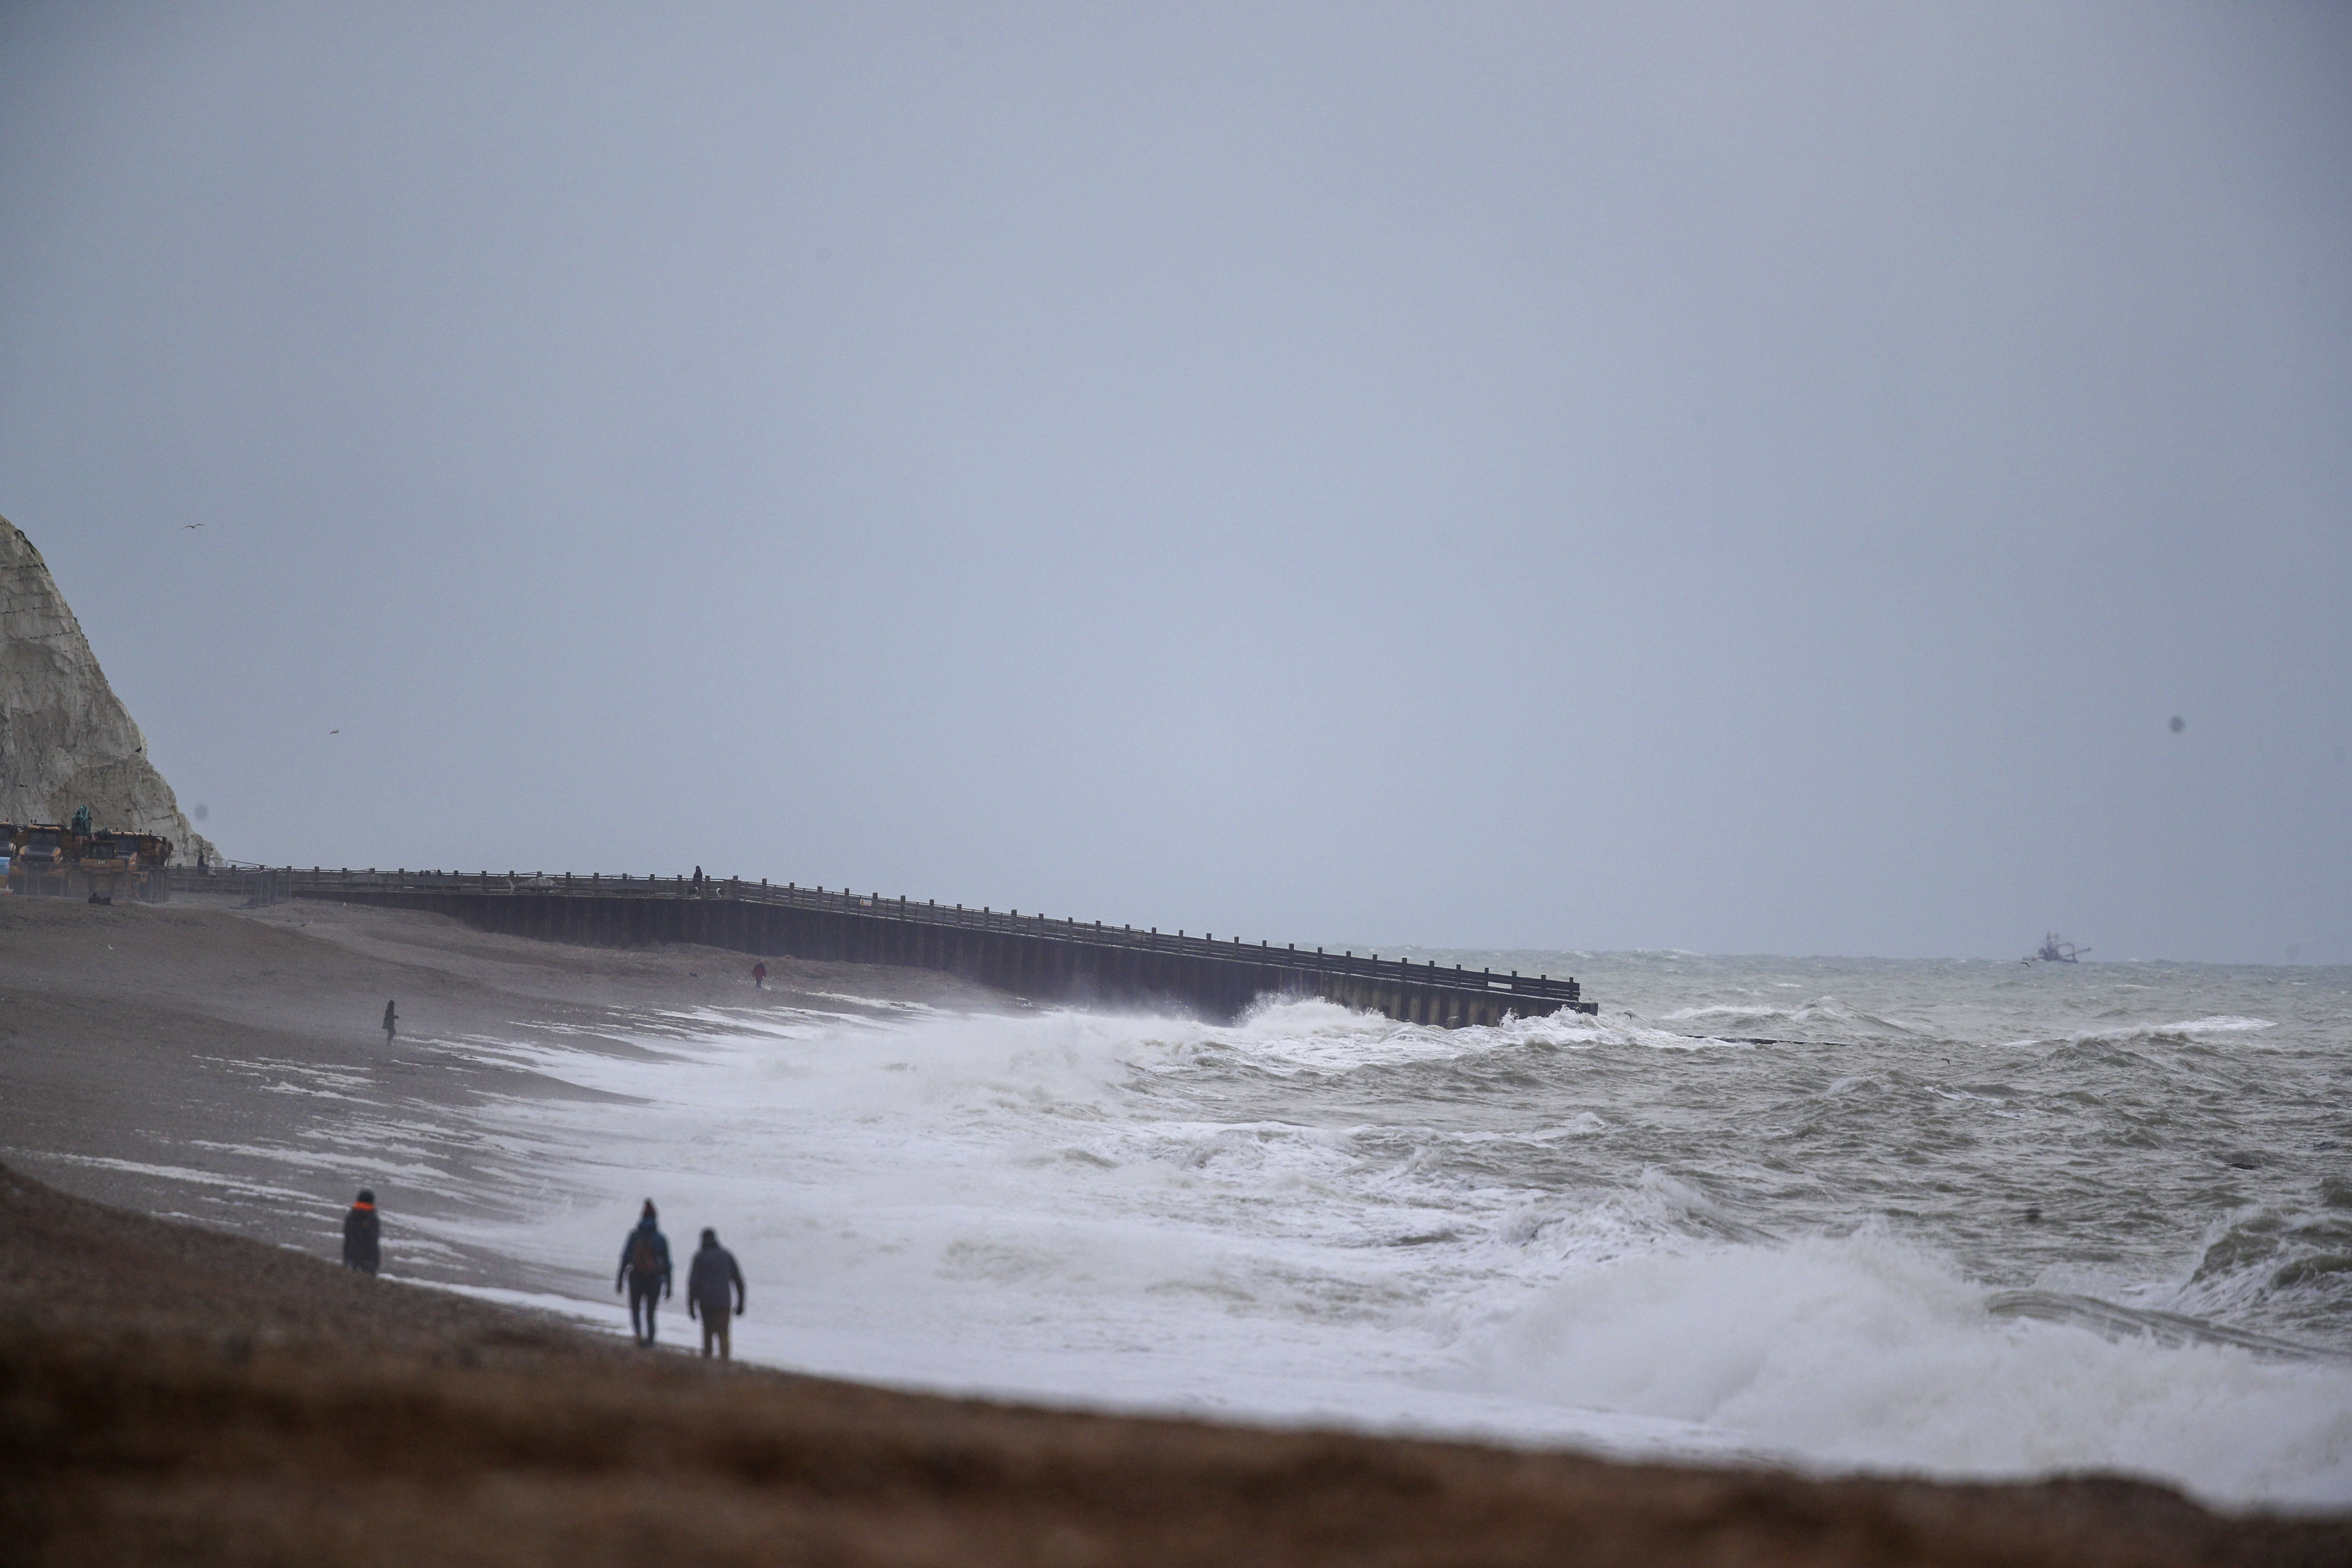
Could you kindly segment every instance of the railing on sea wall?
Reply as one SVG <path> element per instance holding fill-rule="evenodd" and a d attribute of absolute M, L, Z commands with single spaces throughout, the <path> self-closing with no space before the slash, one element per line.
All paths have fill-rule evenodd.
<path fill-rule="evenodd" d="M 348 893 L 443 893 L 522 898 L 560 895 L 607 898 L 723 900 L 854 915 L 865 914 L 917 924 L 1039 938 L 1226 962 L 1281 966 L 1328 975 L 1476 992 L 1559 1005 L 1577 1004 L 1582 992 L 1576 979 L 1505 973 L 1325 950 L 1158 931 L 909 899 L 731 879 L 530 872 L 456 871 L 277 868 L 286 890 L 278 895 L 334 897 Z"/>
<path fill-rule="evenodd" d="M 285 901 L 291 897 L 294 874 L 292 868 L 267 867 L 245 863 L 208 863 L 203 868 L 176 864 L 165 868 L 162 874 L 172 895 L 202 894 L 242 898 L 250 905 L 268 905 Z"/>

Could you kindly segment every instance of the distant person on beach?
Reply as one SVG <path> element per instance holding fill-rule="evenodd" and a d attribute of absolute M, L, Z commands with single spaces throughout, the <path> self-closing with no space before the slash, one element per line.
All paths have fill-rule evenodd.
<path fill-rule="evenodd" d="M 346 1215 L 343 1228 L 342 1261 L 345 1267 L 373 1276 L 380 1267 L 380 1222 L 373 1189 L 362 1189 Z"/>
<path fill-rule="evenodd" d="M 764 990 L 767 974 L 767 968 L 763 961 L 755 963 L 752 971 L 752 975 L 755 984 L 755 988 Z"/>
<path fill-rule="evenodd" d="M 639 1222 L 625 1241 L 615 1289 L 617 1293 L 626 1283 L 630 1303 L 632 1329 L 640 1346 L 651 1346 L 655 1342 L 655 1308 L 661 1298 L 671 1293 L 672 1269 L 667 1241 L 658 1229 L 656 1206 L 649 1198 L 645 1202 Z"/>
<path fill-rule="evenodd" d="M 719 1245 L 714 1228 L 704 1228 L 701 1233 L 701 1246 L 689 1265 L 688 1318 L 699 1317 L 702 1328 L 702 1356 L 709 1358 L 715 1338 L 721 1360 L 731 1360 L 730 1284 L 732 1315 L 741 1315 L 747 1300 L 743 1278 L 734 1256 Z"/>
<path fill-rule="evenodd" d="M 388 999 L 383 1015 L 382 1026 L 385 1034 L 388 1047 L 395 1041 L 397 1016 L 394 1001 Z"/>
<path fill-rule="evenodd" d="M 701 868 L 698 865 L 694 868 L 692 876 L 692 889 L 695 894 L 699 895 L 704 889 L 704 875 Z"/>

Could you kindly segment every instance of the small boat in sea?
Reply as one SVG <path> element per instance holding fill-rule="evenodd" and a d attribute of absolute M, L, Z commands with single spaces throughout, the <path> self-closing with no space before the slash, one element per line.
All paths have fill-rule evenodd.
<path fill-rule="evenodd" d="M 2042 943 L 2037 953 L 2022 961 L 2027 963 L 2074 963 L 2078 962 L 2078 955 L 2092 950 L 2065 941 L 2055 933 L 2046 933 Z"/>

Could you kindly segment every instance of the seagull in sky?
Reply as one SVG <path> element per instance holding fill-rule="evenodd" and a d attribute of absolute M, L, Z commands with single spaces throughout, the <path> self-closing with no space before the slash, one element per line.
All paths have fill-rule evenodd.
<path fill-rule="evenodd" d="M 205 526 L 203 522 L 199 522 L 192 524 L 183 525 L 184 530 L 190 530 L 200 529 Z"/>
<path fill-rule="evenodd" d="M 334 729 L 330 731 L 330 734 L 340 734 L 340 729 Z"/>

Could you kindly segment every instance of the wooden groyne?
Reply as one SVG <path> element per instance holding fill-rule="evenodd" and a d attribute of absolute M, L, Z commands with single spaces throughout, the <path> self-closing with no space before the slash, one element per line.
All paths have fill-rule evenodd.
<path fill-rule="evenodd" d="M 561 875 L 284 868 L 271 874 L 271 892 L 283 896 L 431 910 L 483 930 L 583 945 L 628 947 L 687 942 L 754 955 L 912 966 L 944 971 L 1028 998 L 1108 1005 L 1175 1005 L 1210 1020 L 1230 1020 L 1266 995 L 1318 998 L 1406 1022 L 1450 1027 L 1496 1024 L 1507 1016 L 1597 1011 L 1574 979 L 1531 976 L 1184 934 L 833 890 L 736 880 Z M 185 872 L 175 872 L 175 888 L 204 886 Z"/>

